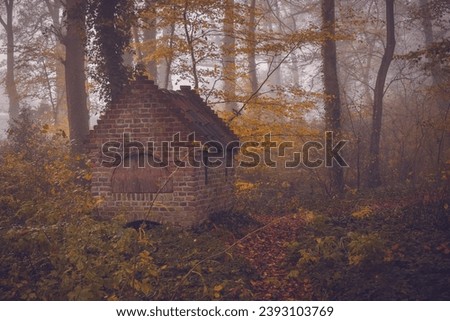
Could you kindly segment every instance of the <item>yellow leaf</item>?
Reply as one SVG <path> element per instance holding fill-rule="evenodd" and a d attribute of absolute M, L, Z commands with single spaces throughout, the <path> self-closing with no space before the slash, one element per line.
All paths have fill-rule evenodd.
<path fill-rule="evenodd" d="M 144 281 L 141 285 L 141 291 L 146 295 L 148 295 L 150 293 L 151 289 L 151 287 L 149 283 L 145 282 Z"/>
<path fill-rule="evenodd" d="M 86 173 L 83 177 L 85 180 L 90 181 L 92 178 L 92 173 Z"/>
<path fill-rule="evenodd" d="M 356 218 L 361 219 L 365 218 L 371 215 L 374 212 L 368 207 L 363 207 L 363 208 L 359 210 L 352 213 L 352 216 Z"/>
<path fill-rule="evenodd" d="M 215 292 L 219 292 L 223 289 L 223 285 L 219 284 L 219 285 L 214 286 L 214 290 Z"/>

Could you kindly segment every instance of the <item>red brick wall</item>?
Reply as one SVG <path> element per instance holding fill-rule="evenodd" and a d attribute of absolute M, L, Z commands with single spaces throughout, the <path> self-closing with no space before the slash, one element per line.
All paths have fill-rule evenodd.
<path fill-rule="evenodd" d="M 226 177 L 224 165 L 220 168 L 208 168 L 208 180 L 205 185 L 205 168 L 176 168 L 173 164 L 173 154 L 169 152 L 169 165 L 168 172 L 172 173 L 173 193 L 160 193 L 155 199 L 156 194 L 136 193 L 112 193 L 111 179 L 115 169 L 101 166 L 102 158 L 101 148 L 103 144 L 109 141 L 115 141 L 122 142 L 124 133 L 129 133 L 131 141 L 141 141 L 145 146 L 148 140 L 154 141 L 155 149 L 155 155 L 161 155 L 161 141 L 171 141 L 174 134 L 180 131 L 181 139 L 185 139 L 192 131 L 183 119 L 177 116 L 178 111 L 176 106 L 170 106 L 164 92 L 158 89 L 150 80 L 139 80 L 133 84 L 123 97 L 110 107 L 100 119 L 90 134 L 89 147 L 89 154 L 93 164 L 92 194 L 101 198 L 102 202 L 99 206 L 99 213 L 104 217 L 110 217 L 120 214 L 124 214 L 129 222 L 137 220 L 147 220 L 187 227 L 198 224 L 208 218 L 211 213 L 227 210 L 232 206 L 233 183 L 234 170 L 228 168 Z"/>

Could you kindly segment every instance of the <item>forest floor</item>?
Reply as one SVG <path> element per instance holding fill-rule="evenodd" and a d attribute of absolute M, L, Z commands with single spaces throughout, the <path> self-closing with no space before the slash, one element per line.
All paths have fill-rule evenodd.
<path fill-rule="evenodd" d="M 450 300 L 450 195 L 445 187 L 441 190 L 428 190 L 411 192 L 385 191 L 381 194 L 363 193 L 353 194 L 341 199 L 303 198 L 302 204 L 290 213 L 280 213 L 280 205 L 270 209 L 266 198 L 260 202 L 248 202 L 247 211 L 238 210 L 213 216 L 211 220 L 193 229 L 185 230 L 164 225 L 153 224 L 144 229 L 140 226 L 129 226 L 140 233 L 128 229 L 133 241 L 117 257 L 127 263 L 132 254 L 151 263 L 152 273 L 147 279 L 145 291 L 118 292 L 122 297 L 112 295 L 112 299 L 165 300 L 326 300 Z M 101 227 L 85 232 L 94 235 L 93 244 L 101 237 L 109 248 L 109 224 L 102 223 Z M 106 263 L 96 260 L 100 251 L 85 246 L 92 260 L 100 268 Z M 18 237 L 16 252 L 21 254 L 24 243 L 27 247 L 34 242 L 23 242 L 23 232 Z M 0 229 L 0 239 L 10 242 L 12 229 Z M 118 224 L 112 234 L 124 232 L 122 225 Z M 35 249 L 40 263 L 42 250 L 40 245 Z M 79 232 L 78 224 L 75 229 L 77 240 L 75 246 L 78 250 Z M 92 294 L 89 298 L 101 299 L 107 297 L 103 295 Z M 47 282 L 58 286 L 57 280 L 42 278 Z M 9 265 L 4 263 L 0 270 L 9 271 Z M 69 258 L 81 257 L 72 250 Z M 63 262 L 66 268 L 66 252 L 62 252 Z M 106 254 L 107 268 L 112 258 Z M 30 272 L 25 269 L 24 275 L 29 279 Z M 136 278 L 142 277 L 142 272 L 136 272 Z M 4 248 L 4 253 L 10 253 L 10 249 Z M 56 270 L 53 276 L 60 280 Z M 49 238 L 42 238 L 45 245 Z M 91 273 L 89 277 L 97 277 Z"/>
<path fill-rule="evenodd" d="M 151 299 L 194 300 L 400 300 L 432 300 L 450 299 L 450 215 L 448 194 L 427 194 L 421 195 L 388 193 L 385 197 L 363 195 L 360 199 L 352 198 L 327 203 L 323 201 L 300 208 L 293 214 L 275 215 L 255 213 L 243 214 L 232 213 L 217 217 L 200 229 L 182 232 L 159 227 L 149 232 L 154 242 L 154 260 L 162 268 L 156 288 L 160 290 Z"/>
<path fill-rule="evenodd" d="M 302 282 L 289 276 L 290 271 L 286 262 L 289 259 L 287 251 L 289 244 L 296 241 L 299 230 L 304 224 L 304 220 L 297 214 L 284 215 L 286 216 L 277 217 L 266 215 L 255 215 L 254 219 L 264 227 L 252 237 L 245 239 L 236 245 L 237 251 L 240 255 L 246 259 L 259 277 L 258 280 L 251 280 L 252 290 L 255 297 L 261 300 L 288 300 L 304 298 L 308 295 L 309 288 Z"/>
<path fill-rule="evenodd" d="M 164 266 L 161 276 L 169 293 L 159 293 L 165 299 L 212 299 L 237 300 L 241 299 L 252 300 L 299 300 L 309 298 L 311 289 L 298 279 L 289 276 L 293 264 L 289 263 L 289 245 L 295 242 L 298 234 L 304 223 L 300 214 L 291 214 L 279 216 L 257 214 L 246 217 L 245 225 L 239 224 L 235 230 L 232 225 L 225 227 L 222 223 L 209 225 L 205 230 L 195 231 L 184 231 L 177 236 L 175 231 L 165 230 L 160 227 L 152 232 L 158 250 L 154 253 L 157 263 Z"/>

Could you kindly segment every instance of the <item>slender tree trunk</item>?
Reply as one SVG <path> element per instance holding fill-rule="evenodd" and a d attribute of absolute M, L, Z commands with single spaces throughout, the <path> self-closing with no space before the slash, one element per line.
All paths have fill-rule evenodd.
<path fill-rule="evenodd" d="M 268 84 L 272 86 L 282 86 L 282 77 L 281 72 L 282 68 L 280 64 L 282 59 L 279 54 L 276 54 L 272 57 L 268 56 L 267 66 L 268 70 L 275 70 L 271 75 L 268 80 Z M 270 21 L 268 21 L 267 29 L 270 34 L 281 32 L 278 24 L 274 28 L 274 24 Z M 271 5 L 273 6 L 272 10 L 276 16 L 280 17 L 279 7 L 278 4 L 278 0 L 277 0 L 270 4 L 267 2 L 267 6 Z"/>
<path fill-rule="evenodd" d="M 446 123 L 449 112 L 450 106 L 446 98 L 448 95 L 448 89 L 445 82 L 443 79 L 442 70 L 439 63 L 433 54 L 430 62 L 429 60 L 431 75 L 433 89 L 435 93 L 434 97 L 436 109 L 435 113 L 437 113 L 439 120 L 437 121 L 442 121 L 442 125 Z M 435 175 L 437 183 L 442 178 L 442 171 L 445 166 L 442 156 L 443 150 L 445 150 L 447 143 L 445 139 L 449 137 L 448 130 L 443 126 L 439 126 L 443 128 L 436 133 L 437 151 L 432 155 L 437 157 L 432 160 L 436 165 Z M 433 45 L 434 41 L 433 27 L 432 18 L 429 6 L 429 0 L 419 0 L 421 14 L 422 16 L 422 25 L 424 34 L 425 46 L 428 48 Z"/>
<path fill-rule="evenodd" d="M 394 5 L 394 0 L 386 0 L 386 46 L 379 69 L 377 76 L 374 94 L 371 137 L 369 149 L 368 182 L 368 187 L 377 187 L 381 185 L 380 164 L 380 142 L 382 122 L 383 100 L 385 83 L 388 71 L 393 57 L 395 46 Z"/>
<path fill-rule="evenodd" d="M 365 66 L 362 66 L 363 68 L 364 93 L 368 106 L 373 106 L 373 94 L 369 85 L 372 66 L 374 47 L 375 40 L 373 35 L 370 35 L 366 34 L 365 37 L 368 45 L 367 60 Z"/>
<path fill-rule="evenodd" d="M 151 1 L 147 1 L 146 9 L 151 11 L 153 17 L 144 21 L 141 26 L 142 34 L 142 42 L 144 46 L 140 52 L 140 56 L 139 60 L 142 64 L 142 59 L 146 56 L 148 61 L 145 67 L 150 79 L 154 80 L 157 85 L 158 83 L 158 64 L 155 58 L 149 59 L 147 58 L 153 55 L 156 49 L 156 39 L 157 35 L 156 22 L 156 17 L 157 15 L 154 4 L 154 1 L 150 0 Z M 138 42 L 136 38 L 135 36 L 135 41 Z"/>
<path fill-rule="evenodd" d="M 54 119 L 56 126 L 63 127 L 67 126 L 67 106 L 65 86 L 65 74 L 63 62 L 65 55 L 65 48 L 61 41 L 60 37 L 56 37 L 55 55 L 57 56 L 55 71 L 56 76 L 55 93 L 55 102 Z M 65 33 L 64 27 L 61 22 L 61 15 L 62 3 L 58 0 L 45 0 L 46 6 L 52 20 L 53 28 L 62 34 Z"/>
<path fill-rule="evenodd" d="M 65 53 L 65 48 L 63 44 L 59 43 L 56 46 L 55 50 L 56 54 L 62 59 L 56 63 L 56 87 L 55 91 L 56 95 L 56 104 L 55 102 L 56 107 L 55 124 L 60 127 L 64 127 L 67 126 L 67 119 L 68 115 L 66 94 L 65 79 L 65 68 L 61 61 L 64 61 Z"/>
<path fill-rule="evenodd" d="M 183 13 L 183 25 L 185 33 L 186 40 L 188 47 L 189 52 L 191 61 L 191 68 L 194 84 L 194 89 L 199 89 L 199 83 L 197 59 L 195 54 L 195 50 L 193 42 L 192 27 L 190 31 L 189 29 L 190 29 L 189 25 L 189 21 L 187 17 L 188 3 L 186 1 Z"/>
<path fill-rule="evenodd" d="M 236 63 L 235 59 L 236 53 L 236 45 L 234 31 L 234 0 L 226 0 L 225 6 L 223 30 L 224 34 L 222 50 L 223 52 L 223 70 L 224 82 L 225 104 L 225 111 L 231 111 L 235 110 L 237 106 L 235 97 L 236 93 Z"/>
<path fill-rule="evenodd" d="M 14 0 L 3 0 L 6 10 L 6 19 L 0 18 L 0 24 L 4 27 L 7 39 L 7 43 L 6 45 L 7 49 L 6 66 L 6 92 L 8 96 L 9 102 L 9 114 L 10 120 L 16 119 L 19 114 L 20 108 L 20 100 L 16 85 L 14 72 L 15 64 L 14 49 L 15 45 L 14 41 L 13 18 Z"/>
<path fill-rule="evenodd" d="M 291 65 L 290 67 L 292 71 L 292 84 L 294 87 L 298 87 L 299 85 L 300 74 L 299 69 L 299 61 L 296 52 L 293 52 L 291 56 Z M 298 30 L 295 18 L 296 17 L 292 16 L 292 25 L 294 29 L 294 30 Z"/>
<path fill-rule="evenodd" d="M 327 38 L 322 45 L 324 83 L 324 92 L 326 96 L 325 101 L 325 118 L 327 131 L 332 131 L 335 139 L 339 139 L 341 135 L 341 106 L 337 66 L 337 59 L 335 35 L 335 0 L 322 0 L 322 29 L 325 33 Z M 329 170 L 331 191 L 331 194 L 342 193 L 344 188 L 343 168 L 335 163 Z"/>
<path fill-rule="evenodd" d="M 159 67 L 160 71 L 157 73 L 160 78 L 158 83 L 161 84 L 162 88 L 168 89 L 172 89 L 172 62 L 173 60 L 172 53 L 165 57 Z M 163 31 L 164 36 L 168 36 L 169 42 L 168 46 L 171 52 L 174 45 L 175 24 L 171 24 L 169 28 L 165 28 Z"/>
<path fill-rule="evenodd" d="M 248 61 L 249 75 L 251 87 L 251 92 L 256 93 L 258 89 L 258 83 L 256 65 L 256 36 L 255 38 L 256 30 L 256 0 L 249 0 L 249 12 L 248 37 L 247 45 L 248 47 L 248 52 L 247 59 Z"/>
<path fill-rule="evenodd" d="M 156 32 L 156 28 L 155 23 L 156 22 L 152 21 L 151 25 L 144 29 L 143 32 L 143 39 L 144 43 L 146 43 L 148 50 L 147 55 L 151 55 L 155 50 Z M 158 78 L 157 62 L 155 59 L 151 59 L 148 63 L 146 67 L 149 74 L 150 78 L 155 80 L 156 82 Z"/>
<path fill-rule="evenodd" d="M 73 148 L 74 152 L 82 152 L 85 141 L 89 132 L 89 112 L 87 106 L 87 97 L 85 85 L 86 80 L 85 71 L 85 43 L 86 29 L 85 25 L 86 9 L 86 0 L 66 0 L 66 19 L 67 31 L 64 39 L 64 43 L 66 47 L 65 64 L 65 75 L 68 111 L 69 132 L 71 140 L 73 140 Z"/>
<path fill-rule="evenodd" d="M 425 44 L 427 47 L 433 44 L 434 40 L 432 21 L 428 0 L 419 0 L 420 8 L 422 19 L 422 24 L 424 35 Z M 440 79 L 440 70 L 439 65 L 432 62 L 431 71 L 433 86 L 439 85 Z"/>
<path fill-rule="evenodd" d="M 290 64 L 292 80 L 292 85 L 295 87 L 299 87 L 300 85 L 299 81 L 300 77 L 299 67 L 299 61 L 297 56 L 295 52 L 293 52 L 291 56 L 291 60 Z"/>

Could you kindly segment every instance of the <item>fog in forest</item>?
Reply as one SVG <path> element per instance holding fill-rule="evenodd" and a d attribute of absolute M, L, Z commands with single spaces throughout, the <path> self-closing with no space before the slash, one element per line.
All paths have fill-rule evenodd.
<path fill-rule="evenodd" d="M 0 0 L 1 85 L 0 114 L 0 300 L 446 300 L 450 299 L 450 199 L 448 194 L 450 167 L 450 2 L 443 0 L 118 0 Z M 203 159 L 211 154 L 207 140 L 229 143 L 235 136 L 241 149 L 231 156 L 239 165 L 214 171 L 206 161 L 178 186 L 176 177 L 182 169 L 168 166 L 166 173 L 137 168 L 141 155 L 131 161 L 130 170 L 117 173 L 99 168 L 110 151 L 102 145 L 131 133 L 130 140 L 138 149 L 161 136 L 177 128 L 195 131 L 203 149 L 196 154 Z M 130 219 L 137 207 L 147 214 Z M 231 206 L 213 212 L 211 208 L 223 203 Z M 125 141 L 118 149 L 126 160 Z M 196 195 L 185 194 L 192 187 Z M 194 222 L 187 229 L 183 222 Z"/>

